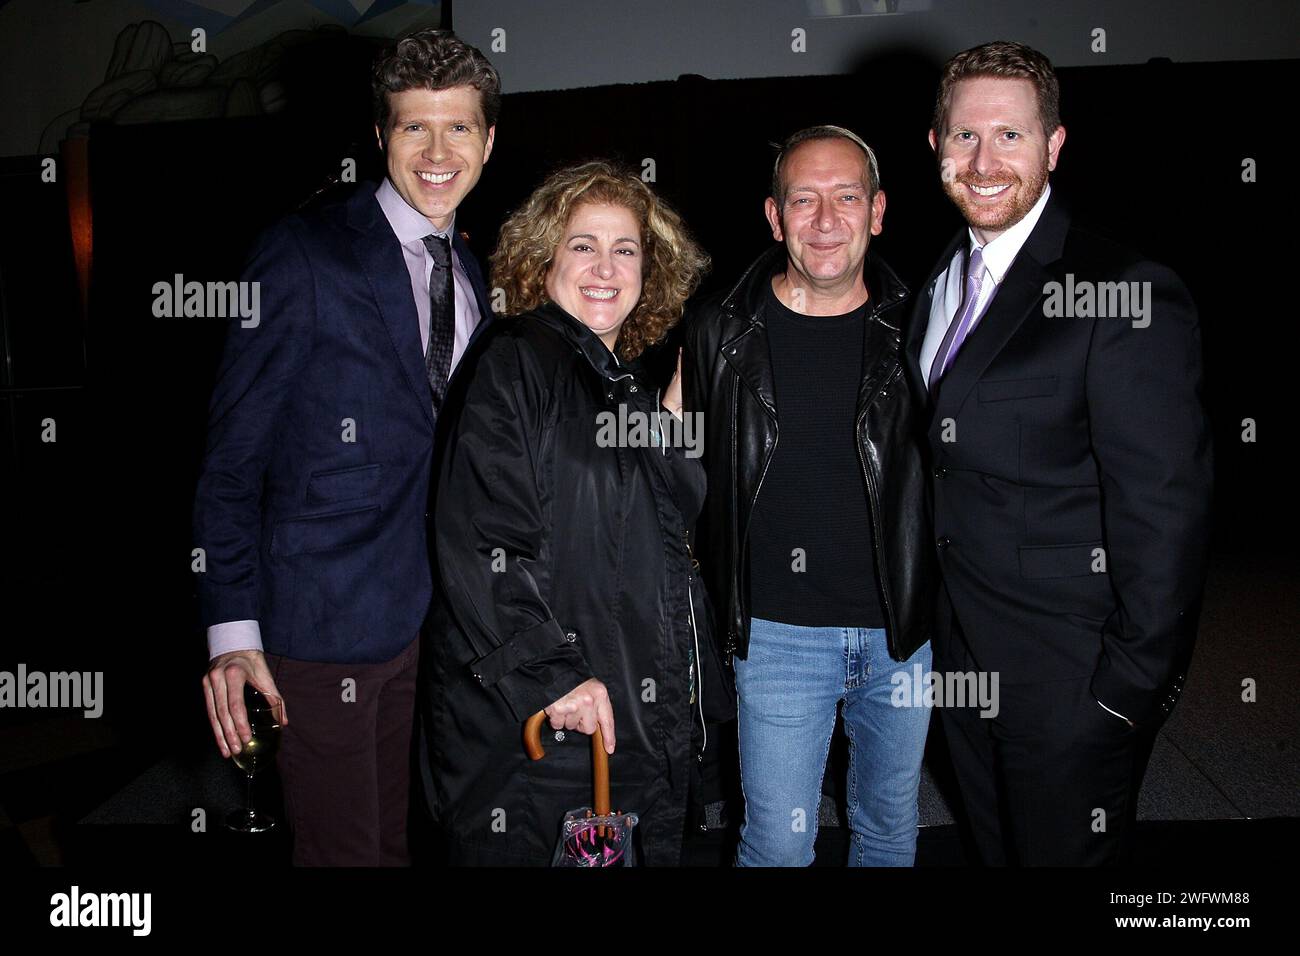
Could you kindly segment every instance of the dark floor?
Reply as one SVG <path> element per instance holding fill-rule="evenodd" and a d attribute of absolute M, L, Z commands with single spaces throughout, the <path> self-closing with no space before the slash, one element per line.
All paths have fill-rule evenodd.
<path fill-rule="evenodd" d="M 1300 723 L 1300 655 L 1295 640 L 1300 617 L 1300 560 L 1271 557 L 1220 557 L 1212 571 L 1195 656 L 1182 701 L 1160 732 L 1139 803 L 1140 835 L 1137 865 L 1204 865 L 1218 859 L 1234 865 L 1283 857 L 1295 849 L 1300 821 L 1300 764 L 1296 736 Z M 198 700 L 198 678 L 158 696 L 157 710 L 139 704 L 151 694 L 142 684 L 132 684 L 134 707 L 106 706 L 103 719 L 87 719 L 68 711 L 3 711 L 0 726 L 0 865 L 92 864 L 123 859 L 194 866 L 236 857 L 246 861 L 252 848 L 269 863 L 287 859 L 284 834 L 242 839 L 224 832 L 220 819 L 242 799 L 239 775 L 215 753 Z M 955 801 L 939 734 L 932 732 L 920 798 L 919 866 L 960 866 L 965 862 L 951 807 Z M 828 785 L 817 846 L 819 865 L 838 865 L 846 851 L 843 829 L 838 826 L 834 787 Z M 687 851 L 691 865 L 709 866 L 727 859 L 727 838 L 714 803 L 709 819 L 714 829 L 695 834 Z M 259 802 L 274 810 L 278 803 L 273 778 L 261 784 Z M 110 668 L 106 678 L 106 699 L 120 686 Z M 192 689 L 194 705 L 185 710 L 173 704 Z M 39 659 L 35 652 L 26 659 L 34 669 Z"/>

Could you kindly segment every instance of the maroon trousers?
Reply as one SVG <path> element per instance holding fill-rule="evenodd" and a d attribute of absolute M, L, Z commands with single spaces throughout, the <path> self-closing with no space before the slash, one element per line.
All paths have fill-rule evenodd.
<path fill-rule="evenodd" d="M 411 864 L 407 838 L 412 730 L 415 707 L 419 642 L 418 638 L 392 660 L 377 664 L 342 664 L 301 661 L 275 655 L 267 655 L 274 680 L 286 703 L 289 721 L 282 733 L 277 763 L 283 786 L 286 814 L 293 833 L 293 864 L 303 866 L 403 866 Z"/>

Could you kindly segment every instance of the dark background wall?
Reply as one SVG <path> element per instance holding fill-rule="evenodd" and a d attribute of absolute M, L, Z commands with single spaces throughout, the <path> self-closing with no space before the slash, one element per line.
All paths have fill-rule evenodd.
<path fill-rule="evenodd" d="M 62 192 L 39 182 L 38 157 L 5 160 L 0 169 L 0 201 L 7 213 L 0 248 L 4 386 L 0 499 L 5 606 L 0 668 L 107 669 L 110 718 L 150 716 L 157 747 L 171 735 L 191 739 L 203 722 L 197 685 L 206 653 L 191 602 L 189 511 L 204 434 L 205 408 L 224 331 L 221 321 L 152 317 L 152 285 L 179 273 L 196 280 L 234 280 L 256 231 L 304 200 L 350 157 L 363 177 L 383 174 L 371 131 L 367 76 L 373 42 L 332 34 L 300 50 L 285 72 L 293 107 L 271 118 L 92 129 L 90 163 L 95 219 L 93 287 L 84 330 L 77 306 Z M 1289 553 L 1295 529 L 1291 490 L 1291 360 L 1297 341 L 1290 277 L 1296 203 L 1291 164 L 1298 143 L 1286 107 L 1298 73 L 1295 60 L 1067 67 L 1061 70 L 1066 144 L 1053 183 L 1081 217 L 1174 267 L 1188 283 L 1201 311 L 1218 470 L 1215 546 L 1218 553 Z M 692 76 L 653 83 L 507 95 L 493 157 L 458 219 L 481 258 L 490 253 L 500 220 L 557 164 L 595 156 L 654 161 L 656 188 L 681 210 L 716 263 L 707 288 L 724 285 L 772 240 L 760 213 L 774 153 L 769 144 L 805 124 L 832 122 L 853 127 L 878 149 L 888 201 L 884 233 L 872 244 L 911 284 L 919 281 L 960 222 L 941 194 L 925 136 L 941 57 L 901 44 L 860 57 L 843 75 L 721 80 Z M 39 421 L 57 418 L 58 442 L 39 442 Z M 1258 422 L 1259 441 L 1241 442 L 1243 418 Z M 1257 162 L 1258 182 L 1242 182 L 1242 161 Z"/>
<path fill-rule="evenodd" d="M 461 36 L 490 54 L 511 92 L 668 80 L 695 71 L 714 78 L 843 74 L 862 56 L 908 45 L 938 59 L 992 38 L 1013 37 L 1045 51 L 1058 66 L 1136 64 L 1158 56 L 1189 63 L 1300 57 L 1300 7 L 1292 0 L 653 0 L 453 0 L 414 0 L 0 0 L 0 157 L 34 152 L 52 121 L 83 103 L 115 58 L 115 36 L 128 25 L 151 19 L 167 30 L 172 40 L 188 45 L 193 28 L 206 30 L 207 51 L 226 63 L 287 30 L 334 28 L 365 37 L 392 37 L 416 26 L 452 21 Z M 804 42 L 796 52 L 790 32 L 804 30 Z M 1105 30 L 1105 49 L 1098 49 L 1092 34 Z"/>
<path fill-rule="evenodd" d="M 1293 58 L 1300 55 L 1300 7 L 1291 0 L 657 0 L 652 5 L 635 0 L 455 0 L 455 24 L 460 35 L 490 54 L 511 91 L 546 90 L 671 79 L 695 71 L 716 78 L 844 74 L 865 55 L 874 57 L 903 45 L 938 59 L 991 39 L 1012 38 L 1044 51 L 1058 67 L 1139 64 L 1160 56 L 1184 63 Z M 1104 31 L 1105 47 L 1095 42 L 1095 30 Z M 803 31 L 801 44 L 792 43 L 795 29 Z"/>

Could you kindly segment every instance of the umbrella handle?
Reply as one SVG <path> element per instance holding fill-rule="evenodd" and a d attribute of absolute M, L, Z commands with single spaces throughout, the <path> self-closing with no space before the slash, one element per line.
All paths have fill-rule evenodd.
<path fill-rule="evenodd" d="M 602 731 L 597 727 L 591 738 L 593 772 L 594 778 L 593 808 L 598 816 L 610 816 L 610 782 L 608 756 L 604 748 Z M 527 755 L 533 760 L 540 760 L 545 752 L 541 744 L 541 728 L 546 716 L 544 711 L 540 711 L 529 717 L 524 726 L 524 744 Z"/>

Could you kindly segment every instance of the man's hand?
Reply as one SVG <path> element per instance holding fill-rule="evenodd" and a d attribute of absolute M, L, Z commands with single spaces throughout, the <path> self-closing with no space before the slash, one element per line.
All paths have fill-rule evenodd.
<path fill-rule="evenodd" d="M 544 709 L 553 729 L 574 729 L 591 736 L 599 726 L 607 753 L 613 755 L 615 748 L 614 721 L 611 705 L 606 687 L 598 680 L 592 677 Z"/>
<path fill-rule="evenodd" d="M 287 710 L 272 677 L 262 651 L 240 650 L 220 655 L 212 659 L 202 680 L 208 717 L 219 749 L 224 758 L 240 752 L 244 743 L 253 739 L 244 702 L 244 685 L 250 683 L 267 698 L 276 698 L 276 717 L 282 726 L 287 725 Z"/>

